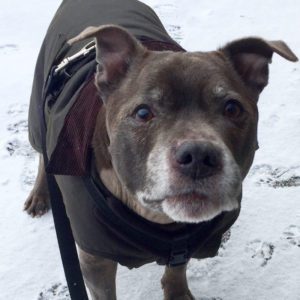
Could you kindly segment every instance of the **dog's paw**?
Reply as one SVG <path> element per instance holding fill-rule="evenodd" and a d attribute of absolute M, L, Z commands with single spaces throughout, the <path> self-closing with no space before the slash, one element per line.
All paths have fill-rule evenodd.
<path fill-rule="evenodd" d="M 246 250 L 251 253 L 251 257 L 254 259 L 256 259 L 260 260 L 260 265 L 263 267 L 267 265 L 268 263 L 272 258 L 275 248 L 275 246 L 271 243 L 263 242 L 259 240 L 252 240 L 248 245 Z"/>
<path fill-rule="evenodd" d="M 196 300 L 187 286 L 181 286 L 183 285 L 179 282 L 176 282 L 171 280 L 168 284 L 165 284 L 162 279 L 162 287 L 164 291 L 164 300 Z"/>
<path fill-rule="evenodd" d="M 48 193 L 40 194 L 34 190 L 33 189 L 24 204 L 24 209 L 27 213 L 33 217 L 39 217 L 45 214 L 50 208 L 50 203 Z"/>

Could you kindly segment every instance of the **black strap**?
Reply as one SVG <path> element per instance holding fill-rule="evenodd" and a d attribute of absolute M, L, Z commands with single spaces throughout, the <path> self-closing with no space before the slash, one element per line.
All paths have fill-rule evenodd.
<path fill-rule="evenodd" d="M 58 186 L 56 181 L 53 175 L 47 173 L 47 179 L 49 190 L 51 202 L 52 211 L 56 232 L 59 248 L 64 270 L 65 275 L 71 299 L 74 300 L 88 300 L 87 294 L 80 267 L 76 247 L 69 220 L 67 216 L 61 193 Z"/>
<path fill-rule="evenodd" d="M 75 242 L 68 217 L 67 216 L 61 193 L 53 174 L 47 174 L 47 179 L 54 223 L 61 257 L 64 271 L 71 299 L 74 300 L 88 300 L 87 294 L 80 266 Z M 44 112 L 44 107 L 46 100 L 48 89 L 44 89 L 45 93 L 43 96 L 44 103 L 40 108 L 40 123 L 42 142 L 43 153 L 45 169 L 48 163 L 48 158 L 46 148 L 46 128 Z"/>

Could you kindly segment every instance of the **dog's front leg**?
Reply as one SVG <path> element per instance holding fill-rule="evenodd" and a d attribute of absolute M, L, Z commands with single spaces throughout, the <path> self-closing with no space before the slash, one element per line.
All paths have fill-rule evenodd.
<path fill-rule="evenodd" d="M 188 287 L 186 275 L 186 270 L 187 264 L 184 265 L 176 267 L 168 267 L 166 266 L 164 275 L 163 276 L 161 280 L 162 287 L 164 291 L 164 300 L 193 300 L 195 299 L 191 293 Z"/>
<path fill-rule="evenodd" d="M 111 260 L 89 254 L 79 248 L 79 256 L 81 268 L 85 281 L 86 285 L 87 285 L 92 296 L 93 300 L 116 300 L 116 285 L 115 283 L 116 279 L 117 263 Z"/>
<path fill-rule="evenodd" d="M 38 172 L 34 186 L 32 190 L 24 204 L 24 210 L 33 217 L 38 216 L 40 216 L 44 214 L 49 210 L 50 206 L 50 200 L 48 186 L 46 176 L 43 156 L 40 153 Z"/>

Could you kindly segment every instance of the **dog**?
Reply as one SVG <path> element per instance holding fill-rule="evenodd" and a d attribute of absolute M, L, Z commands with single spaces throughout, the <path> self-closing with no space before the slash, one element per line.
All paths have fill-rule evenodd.
<path fill-rule="evenodd" d="M 250 168 L 257 148 L 258 98 L 268 82 L 268 66 L 274 52 L 290 61 L 297 61 L 297 57 L 283 41 L 268 41 L 254 37 L 236 40 L 215 51 L 207 52 L 186 52 L 169 37 L 155 13 L 143 3 L 133 0 L 100 0 L 76 1 L 64 0 L 50 26 L 38 59 L 30 104 L 29 123 L 30 142 L 38 152 L 42 153 L 40 126 L 36 119 L 50 69 L 60 56 L 75 55 L 88 41 L 95 40 L 97 69 L 94 77 L 80 76 L 83 65 L 66 84 L 53 103 L 48 100 L 43 108 L 47 127 L 46 139 L 49 162 L 46 166 L 41 155 L 36 182 L 25 204 L 25 210 L 32 216 L 43 215 L 49 208 L 49 193 L 46 180 L 45 168 L 54 174 L 63 196 L 66 209 L 78 247 L 82 272 L 93 299 L 116 299 L 115 277 L 118 262 L 131 268 L 153 261 L 167 265 L 161 281 L 165 300 L 188 300 L 195 299 L 189 290 L 185 273 L 188 259 L 192 257 L 204 258 L 216 255 L 223 233 L 230 228 L 239 214 L 242 195 L 242 183 Z M 71 149 L 79 149 L 83 144 L 90 144 L 89 158 L 93 178 L 100 181 L 107 196 L 107 206 L 124 224 L 144 233 L 145 238 L 129 237 L 123 231 L 123 226 L 112 224 L 95 204 L 82 179 L 87 169 L 77 171 Z M 190 237 L 183 252 L 185 256 L 173 255 L 169 261 L 160 245 L 156 248 L 149 242 L 147 233 L 148 229 L 162 240 L 172 236 L 176 240 L 177 232 L 198 233 Z M 75 148 L 66 141 L 72 133 L 64 134 L 67 122 L 83 103 L 89 103 L 90 99 L 94 99 L 92 108 L 86 109 L 89 117 L 74 117 L 75 128 L 92 128 L 92 139 L 80 139 Z M 70 86 L 76 84 L 81 86 L 70 96 Z M 63 55 L 57 55 L 64 46 L 68 49 Z M 60 166 L 69 166 L 68 171 L 61 170 Z M 95 120 L 94 124 L 88 126 L 89 120 Z M 79 11 L 81 16 L 74 22 Z"/>

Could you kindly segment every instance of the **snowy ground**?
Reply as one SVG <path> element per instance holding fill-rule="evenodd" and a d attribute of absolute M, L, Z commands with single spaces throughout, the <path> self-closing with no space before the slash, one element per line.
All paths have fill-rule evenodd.
<path fill-rule="evenodd" d="M 300 67 L 274 55 L 269 85 L 261 97 L 259 105 L 260 113 L 259 139 L 260 147 L 250 173 L 245 183 L 242 214 L 232 229 L 230 238 L 221 249 L 217 257 L 201 261 L 192 260 L 188 269 L 188 278 L 191 289 L 198 300 L 257 300 L 291 300 L 300 299 L 300 109 Z M 11 1 L 0 0 L 0 83 L 0 160 L 1 164 L 0 179 L 1 205 L 4 209 L 0 221 L 0 300 L 64 300 L 68 298 L 56 243 L 51 213 L 39 219 L 32 219 L 22 212 L 22 205 L 33 184 L 37 165 L 37 157 L 27 142 L 27 111 L 35 60 L 46 29 L 60 1 L 56 0 L 43 0 Z M 188 50 L 211 50 L 235 38 L 251 35 L 257 35 L 270 39 L 284 39 L 296 53 L 300 56 L 300 35 L 295 31 L 300 29 L 300 2 L 291 0 L 264 1 L 202 0 L 148 0 L 144 1 L 156 10 L 172 36 Z M 163 269 L 153 263 L 137 270 L 129 271 L 125 268 L 120 268 L 117 281 L 119 300 L 162 299 L 159 281 Z"/>

